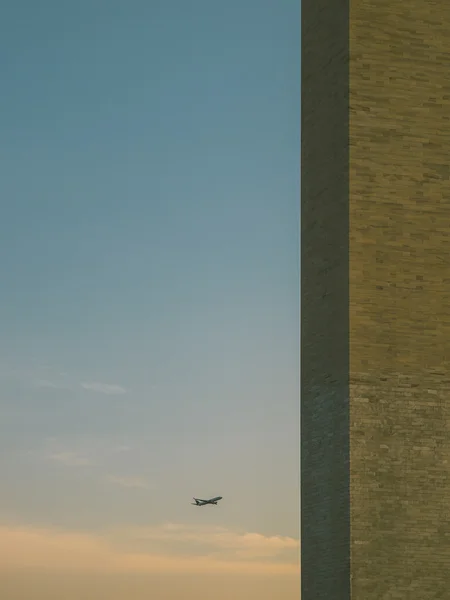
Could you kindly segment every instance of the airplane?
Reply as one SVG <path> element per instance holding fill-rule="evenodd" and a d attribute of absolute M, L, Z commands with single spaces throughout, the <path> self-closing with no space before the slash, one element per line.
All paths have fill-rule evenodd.
<path fill-rule="evenodd" d="M 196 498 L 193 498 L 195 502 L 196 503 L 192 503 L 192 505 L 197 506 L 203 506 L 208 504 L 213 505 L 217 505 L 218 501 L 222 499 L 222 497 L 220 496 L 208 500 L 204 500 Z"/>

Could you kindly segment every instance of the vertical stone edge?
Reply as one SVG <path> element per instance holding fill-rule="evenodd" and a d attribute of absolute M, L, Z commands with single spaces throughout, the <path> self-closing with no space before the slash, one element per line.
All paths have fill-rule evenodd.
<path fill-rule="evenodd" d="M 302 600 L 349 600 L 350 594 L 349 376 L 349 0 L 302 0 L 302 51 L 301 162 L 301 578 Z"/>

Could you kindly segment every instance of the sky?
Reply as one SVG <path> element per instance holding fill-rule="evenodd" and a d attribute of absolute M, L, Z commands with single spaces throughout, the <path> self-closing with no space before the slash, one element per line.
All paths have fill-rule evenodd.
<path fill-rule="evenodd" d="M 299 326 L 300 3 L 295 0 L 150 0 L 40 0 L 3 3 L 0 24 L 0 67 L 2 75 L 0 102 L 0 275 L 0 596 L 6 600 L 53 598 L 111 600 L 152 597 L 170 600 L 214 593 L 215 599 L 299 598 Z M 193 508 L 190 499 L 223 495 L 218 507 Z"/>

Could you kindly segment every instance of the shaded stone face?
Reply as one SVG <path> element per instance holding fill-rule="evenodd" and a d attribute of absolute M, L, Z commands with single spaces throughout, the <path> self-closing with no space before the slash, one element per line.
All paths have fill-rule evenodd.
<path fill-rule="evenodd" d="M 448 514 L 450 503 L 450 2 L 422 0 L 355 0 L 349 4 L 325 0 L 304 0 L 302 34 L 302 577 L 302 599 L 423 600 L 448 597 L 450 586 L 450 529 Z"/>
<path fill-rule="evenodd" d="M 302 600 L 347 600 L 350 594 L 349 511 L 349 380 L 348 227 L 349 170 L 348 157 L 348 14 L 343 3 L 335 2 L 332 10 L 330 0 L 302 0 L 302 141 L 301 272 L 301 420 Z"/>

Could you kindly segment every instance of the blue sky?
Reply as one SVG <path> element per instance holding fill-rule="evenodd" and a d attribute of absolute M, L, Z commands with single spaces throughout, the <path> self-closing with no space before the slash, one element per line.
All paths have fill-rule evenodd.
<path fill-rule="evenodd" d="M 0 25 L 0 55 L 3 91 L 0 98 L 1 164 L 0 270 L 2 281 L 0 300 L 0 518 L 3 523 L 94 534 L 112 527 L 159 527 L 166 522 L 215 527 L 298 539 L 299 331 L 300 6 L 294 0 L 170 1 L 25 1 L 4 5 Z M 188 504 L 192 495 L 224 495 L 223 506 L 202 512 Z"/>

